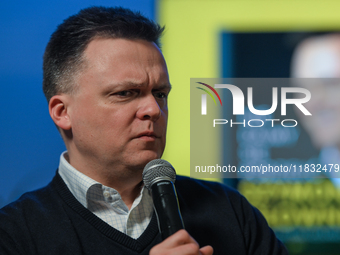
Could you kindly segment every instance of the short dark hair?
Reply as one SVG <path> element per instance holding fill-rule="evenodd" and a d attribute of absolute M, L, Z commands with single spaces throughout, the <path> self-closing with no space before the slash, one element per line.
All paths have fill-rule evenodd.
<path fill-rule="evenodd" d="M 72 83 L 73 79 L 77 72 L 81 70 L 82 64 L 84 62 L 83 53 L 89 43 L 95 38 L 111 38 L 140 39 L 155 43 L 160 48 L 159 39 L 165 28 L 136 12 L 120 7 L 92 7 L 81 10 L 78 14 L 71 16 L 58 26 L 56 30 L 51 36 L 46 48 L 43 59 L 43 90 L 48 103 L 52 96 L 61 93 L 70 93 L 75 89 Z"/>

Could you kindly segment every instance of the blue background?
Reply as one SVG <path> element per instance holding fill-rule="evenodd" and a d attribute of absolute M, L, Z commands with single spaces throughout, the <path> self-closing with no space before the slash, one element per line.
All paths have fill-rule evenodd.
<path fill-rule="evenodd" d="M 0 142 L 0 208 L 6 204 L 16 199 L 23 193 L 43 186 L 51 180 L 58 166 L 59 156 L 65 149 L 62 139 L 49 116 L 47 104 L 42 91 L 42 58 L 45 48 L 50 36 L 56 28 L 65 18 L 78 12 L 80 9 L 95 5 L 110 6 L 121 6 L 139 11 L 153 20 L 155 16 L 155 1 L 151 0 L 83 1 L 71 1 L 59 0 L 57 1 L 1 1 L 0 6 L 0 88 L 1 92 L 0 101 Z"/>

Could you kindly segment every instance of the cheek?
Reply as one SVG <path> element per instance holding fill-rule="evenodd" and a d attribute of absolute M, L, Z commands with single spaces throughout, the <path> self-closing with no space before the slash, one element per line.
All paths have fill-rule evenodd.
<path fill-rule="evenodd" d="M 71 118 L 72 127 L 74 135 L 94 137 L 100 135 L 106 127 L 108 129 L 110 124 L 114 118 L 110 117 L 111 112 L 102 108 L 97 106 L 89 101 L 90 102 L 85 102 L 77 106 L 72 113 Z"/>

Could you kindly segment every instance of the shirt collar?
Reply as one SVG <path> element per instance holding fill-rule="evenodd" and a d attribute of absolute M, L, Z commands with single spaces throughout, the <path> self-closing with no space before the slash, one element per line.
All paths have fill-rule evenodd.
<path fill-rule="evenodd" d="M 59 173 L 62 178 L 71 192 L 81 204 L 85 207 L 89 209 L 89 201 L 101 201 L 111 203 L 116 201 L 121 200 L 121 196 L 115 189 L 105 186 L 82 173 L 69 164 L 66 158 L 68 157 L 67 150 L 61 154 L 60 158 L 59 169 Z M 147 189 L 146 190 L 144 185 L 141 190 L 139 195 L 134 202 L 132 208 L 136 206 L 141 200 L 143 196 L 150 196 Z M 127 207 L 123 209 L 127 210 Z"/>
<path fill-rule="evenodd" d="M 82 205 L 87 208 L 88 207 L 87 200 L 87 192 L 93 185 L 94 187 L 99 186 L 101 187 L 103 185 L 96 181 L 85 175 L 77 170 L 72 166 L 69 163 L 66 159 L 65 156 L 67 156 L 67 151 L 66 151 L 61 154 L 60 158 L 59 169 L 59 173 L 62 178 L 71 192 Z"/>

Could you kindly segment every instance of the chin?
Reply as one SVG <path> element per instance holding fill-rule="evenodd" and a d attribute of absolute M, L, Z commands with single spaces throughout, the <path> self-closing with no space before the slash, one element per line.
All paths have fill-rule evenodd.
<path fill-rule="evenodd" d="M 145 164 L 143 165 L 145 165 L 151 161 L 155 159 L 158 159 L 162 156 L 157 154 L 153 155 L 149 155 L 151 156 L 145 158 L 144 162 Z"/>
<path fill-rule="evenodd" d="M 133 162 L 131 162 L 135 167 L 142 168 L 144 169 L 145 165 L 151 161 L 155 159 L 157 159 L 161 157 L 162 155 L 162 153 L 158 153 L 154 151 L 144 151 L 143 153 L 137 156 L 135 156 Z"/>
<path fill-rule="evenodd" d="M 331 139 L 327 137 L 317 137 L 319 138 L 312 139 L 312 141 L 314 145 L 317 149 L 321 149 L 327 147 L 335 146 L 336 144 L 335 139 Z"/>

